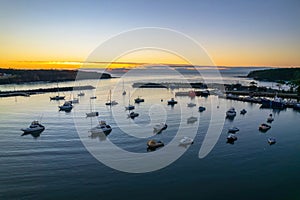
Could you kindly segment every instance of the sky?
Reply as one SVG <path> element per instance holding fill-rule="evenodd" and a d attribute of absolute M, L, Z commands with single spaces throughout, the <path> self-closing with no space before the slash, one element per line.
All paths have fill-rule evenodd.
<path fill-rule="evenodd" d="M 100 45 L 111 38 L 119 34 L 133 29 L 145 27 L 160 27 L 176 31 L 186 35 L 194 40 L 202 46 L 215 64 L 219 66 L 300 66 L 300 0 L 294 0 L 200 0 L 107 0 L 103 1 L 45 0 L 0 0 L 0 66 L 20 67 L 41 66 L 37 61 L 63 63 L 65 61 L 85 61 L 94 50 Z M 185 62 L 177 56 L 166 53 L 161 54 L 157 51 L 149 56 L 149 51 L 141 51 L 118 58 L 119 62 L 168 63 L 178 64 Z M 111 62 L 107 58 L 101 57 L 98 62 Z M 171 40 L 166 42 L 177 43 Z M 199 61 L 199 65 L 204 64 Z"/>

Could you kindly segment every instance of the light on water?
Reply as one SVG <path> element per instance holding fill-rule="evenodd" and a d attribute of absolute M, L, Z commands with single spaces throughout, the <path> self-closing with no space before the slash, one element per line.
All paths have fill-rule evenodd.
<path fill-rule="evenodd" d="M 207 199 L 217 199 L 222 194 L 222 199 L 294 199 L 300 195 L 298 188 L 300 179 L 298 171 L 300 161 L 299 154 L 300 128 L 299 124 L 300 113 L 290 109 L 275 111 L 268 109 L 261 109 L 260 105 L 223 99 L 213 95 L 206 98 L 202 97 L 196 97 L 192 100 L 188 97 L 174 97 L 179 103 L 173 107 L 167 105 L 167 101 L 174 96 L 174 91 L 160 88 L 154 89 L 134 89 L 130 86 L 137 80 L 133 77 L 127 77 L 125 81 L 126 96 L 121 95 L 123 90 L 119 79 L 102 80 L 98 82 L 94 81 L 81 81 L 81 85 L 97 85 L 97 90 L 85 91 L 85 96 L 80 97 L 80 104 L 75 104 L 71 113 L 59 112 L 58 106 L 64 101 L 49 101 L 49 97 L 54 94 L 41 94 L 28 97 L 12 97 L 0 99 L 0 109 L 1 115 L 0 130 L 0 199 L 79 199 L 90 198 L 119 199 L 132 193 L 131 199 L 153 199 L 153 194 L 158 195 L 162 199 L 180 199 L 184 198 Z M 175 149 L 184 153 L 178 160 L 162 169 L 153 172 L 136 174 L 125 173 L 112 169 L 98 161 L 85 147 L 83 143 L 88 142 L 109 155 L 110 150 L 107 144 L 110 142 L 127 151 L 135 153 L 150 154 L 155 152 L 147 152 L 146 142 L 150 139 L 162 140 L 166 146 L 176 139 Z M 225 117 L 226 108 L 234 107 L 238 113 L 233 120 L 226 119 L 221 134 L 212 150 L 206 157 L 199 159 L 198 154 L 205 137 L 212 115 L 210 111 L 214 110 L 216 115 Z M 20 129 L 28 126 L 34 120 L 39 120 L 46 128 L 37 139 L 29 135 L 23 136 Z M 174 138 L 179 127 L 182 127 L 183 133 L 188 136 L 191 130 L 197 130 L 197 134 L 192 145 L 184 152 L 185 147 L 179 146 L 179 138 Z M 104 120 L 112 126 L 112 131 L 108 136 L 100 135 L 96 137 L 90 137 L 89 129 L 97 125 L 98 120 Z M 275 118 L 271 125 L 271 129 L 265 133 L 259 131 L 258 126 L 265 121 L 271 112 Z M 237 127 L 241 130 L 235 134 L 238 139 L 232 144 L 226 143 L 228 131 L 230 127 Z M 125 109 L 129 102 L 128 95 L 130 89 L 130 100 L 139 116 L 134 119 L 127 118 L 128 113 Z M 113 92 L 112 98 L 119 103 L 114 106 L 105 106 L 108 96 L 108 92 L 113 84 L 120 84 Z M 169 127 L 157 136 L 153 132 L 153 125 L 164 121 Z M 99 113 L 99 117 L 87 118 L 86 114 L 91 108 Z M 197 123 L 188 124 L 187 119 L 192 116 L 198 117 Z M 267 140 L 270 136 L 276 138 L 277 144 L 269 145 Z M 145 99 L 144 103 L 134 104 L 134 98 L 140 97 Z M 194 101 L 198 106 L 188 108 L 187 103 Z M 206 107 L 205 111 L 200 113 L 197 109 L 200 105 Z M 23 85 L 19 87 L 25 88 L 37 87 L 36 85 Z M 224 81 L 238 81 L 231 76 Z M 244 116 L 239 113 L 242 109 L 248 110 Z M 159 80 L 164 81 L 175 77 L 169 76 Z M 64 94 L 67 100 L 72 93 L 68 92 Z M 60 85 L 68 86 L 74 83 L 66 82 Z M 97 96 L 97 99 L 90 100 L 90 96 Z M 155 150 L 159 152 L 168 146 Z M 161 157 L 153 162 L 160 162 Z M 189 78 L 196 79 L 192 74 Z"/>

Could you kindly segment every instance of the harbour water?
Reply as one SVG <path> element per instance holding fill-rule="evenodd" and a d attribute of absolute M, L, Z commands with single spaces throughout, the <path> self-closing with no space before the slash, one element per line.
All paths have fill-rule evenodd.
<path fill-rule="evenodd" d="M 96 90 L 84 91 L 86 96 L 80 97 L 80 104 L 75 104 L 71 113 L 59 112 L 58 107 L 64 101 L 50 101 L 49 97 L 57 94 L 42 94 L 29 97 L 12 97 L 0 99 L 0 199 L 119 199 L 123 198 L 138 199 L 295 199 L 300 199 L 300 176 L 299 172 L 300 160 L 299 154 L 300 128 L 300 113 L 291 109 L 281 110 L 261 109 L 260 105 L 223 99 L 212 95 L 206 98 L 198 97 L 192 100 L 188 97 L 176 97 L 179 103 L 173 107 L 168 106 L 166 101 L 174 96 L 175 91 L 164 89 L 135 89 L 131 87 L 132 83 L 139 80 L 152 80 L 162 81 L 180 79 L 171 75 L 150 76 L 141 72 L 140 76 L 129 76 L 124 79 L 127 96 L 122 96 L 122 83 L 121 79 L 102 80 L 98 82 L 87 80 L 76 84 L 97 86 Z M 98 161 L 85 147 L 81 140 L 92 141 L 100 147 L 109 141 L 130 152 L 147 153 L 146 144 L 148 137 L 164 141 L 167 145 L 175 135 L 180 123 L 184 124 L 184 128 L 187 132 L 196 126 L 197 132 L 194 142 L 179 159 L 168 166 L 156 171 L 145 173 L 127 173 L 118 171 L 107 166 Z M 200 159 L 198 155 L 210 122 L 212 109 L 216 110 L 217 114 L 225 118 L 225 108 L 235 107 L 238 112 L 234 120 L 225 120 L 224 126 L 217 142 L 210 153 L 205 157 Z M 112 126 L 113 130 L 106 138 L 101 137 L 93 138 L 89 137 L 88 129 L 96 125 L 98 120 L 104 120 Z M 46 128 L 39 138 L 34 138 L 29 135 L 22 136 L 20 129 L 28 126 L 35 119 L 39 119 Z M 133 99 L 139 96 L 145 99 L 144 103 L 137 105 L 135 111 L 141 115 L 133 120 L 127 118 L 128 111 L 123 108 L 128 105 L 129 90 L 131 97 L 131 103 L 134 103 Z M 232 126 L 237 126 L 240 130 L 237 134 L 238 140 L 233 144 L 226 143 L 227 131 Z M 258 126 L 265 121 L 271 112 L 275 119 L 270 130 L 265 133 L 259 131 Z M 152 130 L 153 125 L 165 119 L 169 127 L 159 135 L 153 135 Z M 105 106 L 110 88 L 113 92 L 113 99 L 119 102 L 117 106 L 109 107 Z M 191 101 L 206 107 L 206 111 L 199 113 L 197 107 L 189 108 L 185 105 Z M 90 111 L 90 107 L 101 114 L 98 118 L 86 118 L 85 113 Z M 223 75 L 224 81 L 252 81 L 230 76 Z M 197 116 L 199 124 L 187 124 L 186 119 L 191 116 Z M 38 88 L 46 85 L 43 83 L 17 86 L 24 88 Z M 270 146 L 267 141 L 268 137 L 276 137 L 277 143 Z M 187 78 L 197 80 L 198 75 L 190 74 Z M 61 87 L 75 84 L 70 82 L 60 83 Z M 238 113 L 245 108 L 248 112 L 243 116 Z M 247 69 L 234 73 L 245 75 Z M 65 93 L 67 100 L 73 93 Z M 97 99 L 90 100 L 89 96 L 97 96 Z M 80 134 L 76 130 L 85 130 Z M 3 90 L 14 86 L 8 85 Z M 104 150 L 109 153 L 109 148 Z M 50 87 L 54 84 L 46 84 Z M 118 84 L 116 88 L 112 86 Z"/>

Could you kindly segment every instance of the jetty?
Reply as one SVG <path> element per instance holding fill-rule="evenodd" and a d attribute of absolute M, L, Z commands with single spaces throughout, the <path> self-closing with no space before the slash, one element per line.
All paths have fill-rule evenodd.
<path fill-rule="evenodd" d="M 87 86 L 82 86 L 66 87 L 62 87 L 56 88 L 58 87 L 48 88 L 44 88 L 25 90 L 5 91 L 0 91 L 0 97 L 6 97 L 19 96 L 23 96 L 28 97 L 31 95 L 46 93 L 51 93 L 59 91 L 62 92 L 81 90 L 90 90 L 95 89 L 95 87 L 90 85 L 85 85 Z"/>

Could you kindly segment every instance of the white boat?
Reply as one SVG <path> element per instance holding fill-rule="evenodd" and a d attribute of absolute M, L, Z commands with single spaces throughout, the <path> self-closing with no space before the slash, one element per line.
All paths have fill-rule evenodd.
<path fill-rule="evenodd" d="M 69 101 L 65 101 L 65 103 L 61 106 L 59 106 L 60 111 L 64 111 L 68 112 L 72 110 L 73 106 L 71 102 Z"/>
<path fill-rule="evenodd" d="M 267 119 L 267 122 L 270 123 L 274 121 L 274 119 L 272 115 L 271 113 Z"/>
<path fill-rule="evenodd" d="M 171 100 L 168 100 L 168 105 L 173 105 L 177 104 L 177 101 L 173 99 L 175 98 L 171 98 Z"/>
<path fill-rule="evenodd" d="M 240 114 L 244 115 L 245 114 L 248 112 L 244 109 L 243 108 L 240 112 Z"/>
<path fill-rule="evenodd" d="M 184 137 L 179 141 L 180 145 L 184 145 L 184 146 L 193 144 L 194 142 L 192 138 L 186 137 Z"/>
<path fill-rule="evenodd" d="M 130 112 L 128 115 L 128 117 L 134 119 L 134 118 L 139 116 L 139 114 L 134 112 Z"/>
<path fill-rule="evenodd" d="M 86 117 L 94 117 L 99 116 L 99 112 L 93 111 L 92 110 L 91 98 L 90 100 L 90 112 L 88 113 L 86 113 Z"/>
<path fill-rule="evenodd" d="M 199 119 L 197 117 L 191 116 L 193 117 L 189 117 L 187 120 L 188 125 L 189 124 L 194 123 Z"/>
<path fill-rule="evenodd" d="M 240 130 L 236 127 L 232 127 L 228 129 L 228 132 L 231 133 L 235 133 L 239 131 Z"/>
<path fill-rule="evenodd" d="M 276 143 L 276 139 L 272 137 L 271 137 L 269 138 L 268 139 L 268 143 L 271 145 Z"/>
<path fill-rule="evenodd" d="M 81 97 L 79 96 L 84 96 L 85 94 L 85 93 L 81 91 L 81 92 L 76 95 L 78 96 Z"/>
<path fill-rule="evenodd" d="M 259 126 L 259 130 L 265 132 L 271 128 L 271 126 L 267 124 L 263 123 Z"/>
<path fill-rule="evenodd" d="M 195 103 L 191 102 L 187 104 L 187 107 L 195 107 L 197 105 Z"/>
<path fill-rule="evenodd" d="M 26 128 L 20 129 L 24 132 L 23 135 L 31 134 L 36 133 L 40 133 L 44 131 L 45 129 L 45 127 L 37 121 L 36 120 L 32 122 L 28 128 Z"/>
<path fill-rule="evenodd" d="M 65 98 L 65 96 L 61 96 L 59 95 L 59 91 L 58 82 L 57 85 L 57 95 L 53 97 L 50 97 L 50 100 L 58 100 L 56 101 L 60 100 L 64 100 Z"/>
<path fill-rule="evenodd" d="M 111 91 L 110 89 L 108 100 L 109 101 L 104 104 L 110 106 L 116 105 L 119 103 L 114 100 L 111 100 Z"/>
<path fill-rule="evenodd" d="M 156 134 L 159 134 L 160 133 L 164 130 L 168 128 L 166 127 L 168 127 L 166 123 L 158 123 L 160 124 L 157 124 L 153 127 L 154 131 L 152 131 Z"/>
<path fill-rule="evenodd" d="M 103 121 L 100 121 L 98 125 L 90 129 L 90 132 L 93 134 L 102 133 L 109 134 L 112 130 L 111 126 L 105 123 L 107 122 Z"/>
<path fill-rule="evenodd" d="M 233 107 L 229 109 L 226 113 L 226 117 L 235 117 L 236 116 L 236 112 L 234 108 Z"/>
<path fill-rule="evenodd" d="M 97 99 L 97 97 L 96 96 L 92 96 L 92 97 L 89 98 L 91 99 Z"/>
<path fill-rule="evenodd" d="M 126 92 L 124 88 L 124 79 L 123 82 L 123 91 L 122 95 L 126 95 Z"/>

